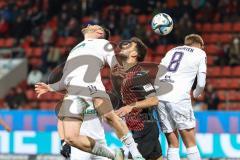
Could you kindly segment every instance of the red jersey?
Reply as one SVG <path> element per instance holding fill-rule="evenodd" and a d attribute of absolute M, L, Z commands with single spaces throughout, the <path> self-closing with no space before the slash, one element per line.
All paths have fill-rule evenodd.
<path fill-rule="evenodd" d="M 129 105 L 133 103 L 144 99 L 148 96 L 153 93 L 155 93 L 155 90 L 152 84 L 147 72 L 143 71 L 142 67 L 138 64 L 135 65 L 125 72 L 127 72 L 127 73 L 121 84 L 121 94 L 124 105 Z M 145 121 L 147 117 L 148 109 L 133 109 L 129 114 L 125 116 L 126 123 L 130 130 L 141 131 L 144 127 L 144 121 Z"/>

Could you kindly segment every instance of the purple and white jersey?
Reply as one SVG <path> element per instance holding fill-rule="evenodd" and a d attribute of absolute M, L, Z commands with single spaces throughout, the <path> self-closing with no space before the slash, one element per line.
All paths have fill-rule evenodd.
<path fill-rule="evenodd" d="M 163 101 L 172 102 L 174 103 L 183 100 L 190 99 L 190 92 L 195 79 L 196 75 L 200 72 L 206 73 L 206 55 L 205 51 L 195 47 L 185 46 L 180 46 L 174 48 L 167 52 L 165 56 L 161 61 L 160 65 L 162 65 L 167 68 L 167 72 L 162 76 L 158 79 L 162 82 L 165 82 L 170 83 L 173 87 L 171 91 L 165 94 L 158 96 L 158 99 Z"/>

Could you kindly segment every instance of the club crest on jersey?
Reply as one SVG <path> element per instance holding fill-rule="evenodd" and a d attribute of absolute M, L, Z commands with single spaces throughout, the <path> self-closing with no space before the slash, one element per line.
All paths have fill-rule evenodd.
<path fill-rule="evenodd" d="M 149 83 L 149 84 L 144 85 L 143 87 L 146 92 L 148 92 L 154 90 L 153 86 Z"/>

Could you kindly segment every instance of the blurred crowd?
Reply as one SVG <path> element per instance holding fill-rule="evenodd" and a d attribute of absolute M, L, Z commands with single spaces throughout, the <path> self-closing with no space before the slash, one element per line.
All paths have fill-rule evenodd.
<path fill-rule="evenodd" d="M 46 82 L 49 74 L 55 66 L 63 63 L 67 55 L 72 46 L 67 47 L 64 54 L 60 54 L 60 50 L 56 46 L 59 37 L 67 37 L 71 36 L 76 38 L 79 43 L 83 38 L 80 29 L 88 24 L 101 24 L 110 29 L 114 40 L 127 39 L 134 35 L 140 38 L 154 51 L 158 45 L 174 44 L 177 45 L 182 44 L 185 35 L 196 32 L 194 24 L 198 22 L 233 22 L 240 21 L 240 2 L 237 0 L 154 0 L 64 0 L 7 0 L 5 1 L 0 1 L 0 38 L 14 37 L 14 47 L 25 49 L 29 47 L 39 47 L 43 48 L 41 55 L 42 64 L 38 66 L 29 66 L 29 73 L 27 79 L 27 83 L 30 87 L 37 82 L 42 81 Z M 219 57 L 215 60 L 213 64 L 223 66 L 229 65 L 231 66 L 240 65 L 240 48 L 239 35 L 236 34 L 231 44 L 223 44 L 220 42 L 217 44 Z M 169 14 L 173 18 L 174 24 L 174 29 L 167 37 L 161 37 L 153 33 L 150 24 L 151 17 L 159 12 L 164 12 Z M 13 90 L 9 92 L 6 98 L 9 107 L 14 108 L 26 102 L 26 95 L 20 90 Z M 211 86 L 207 88 L 206 95 L 210 94 L 204 101 L 209 104 L 214 108 L 217 101 Z M 12 57 L 24 57 L 25 55 L 22 50 L 13 53 Z M 11 101 L 12 97 L 17 100 Z"/>

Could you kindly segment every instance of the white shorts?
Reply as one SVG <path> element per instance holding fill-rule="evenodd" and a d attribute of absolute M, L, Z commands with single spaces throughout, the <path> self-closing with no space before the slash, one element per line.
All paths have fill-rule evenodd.
<path fill-rule="evenodd" d="M 176 103 L 166 102 L 160 101 L 158 107 L 158 111 L 160 118 L 160 122 L 162 131 L 165 133 L 170 133 L 176 130 L 176 129 L 181 130 L 195 128 L 196 126 L 196 122 L 192 107 L 191 100 L 186 100 Z"/>

